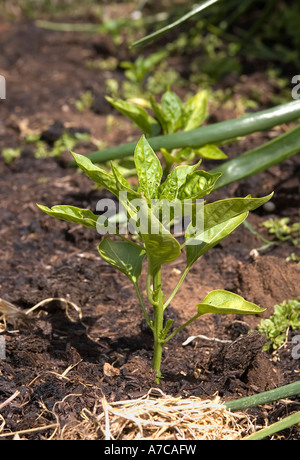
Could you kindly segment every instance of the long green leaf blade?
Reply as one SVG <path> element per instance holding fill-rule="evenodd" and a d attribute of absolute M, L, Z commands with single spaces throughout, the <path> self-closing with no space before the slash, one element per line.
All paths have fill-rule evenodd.
<path fill-rule="evenodd" d="M 219 189 L 232 183 L 261 172 L 275 165 L 300 152 L 300 125 L 299 125 L 273 140 L 259 147 L 245 153 L 231 160 L 226 161 L 226 162 L 210 171 L 211 173 L 220 172 L 223 174 L 216 185 L 215 189 Z"/>
<path fill-rule="evenodd" d="M 300 411 L 297 412 L 292 414 L 286 417 L 279 421 L 274 423 L 269 426 L 258 431 L 242 439 L 245 440 L 260 440 L 270 436 L 274 434 L 284 430 L 294 425 L 296 425 L 300 423 Z"/>
<path fill-rule="evenodd" d="M 174 133 L 169 135 L 152 137 L 147 140 L 154 151 L 158 151 L 162 148 L 169 150 L 188 147 L 195 148 L 199 148 L 209 144 L 220 144 L 226 141 L 253 133 L 270 129 L 278 125 L 296 120 L 300 117 L 300 101 L 297 100 L 255 113 L 246 115 L 242 117 L 213 124 L 197 128 L 190 131 Z M 137 144 L 136 142 L 132 142 L 100 151 L 94 152 L 86 156 L 93 162 L 104 162 L 132 155 Z M 71 163 L 71 166 L 75 164 Z"/>
<path fill-rule="evenodd" d="M 146 45 L 148 43 L 159 37 L 173 29 L 189 19 L 199 13 L 206 8 L 218 2 L 220 0 L 206 0 L 198 6 L 177 20 L 172 23 L 145 37 L 137 41 L 132 44 L 132 48 L 135 48 Z"/>

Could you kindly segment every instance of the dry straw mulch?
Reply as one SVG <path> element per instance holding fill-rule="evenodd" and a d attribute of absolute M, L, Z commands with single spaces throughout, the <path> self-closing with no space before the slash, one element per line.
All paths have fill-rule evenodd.
<path fill-rule="evenodd" d="M 131 400 L 117 401 L 110 403 L 103 397 L 98 407 L 95 407 L 93 413 L 84 408 L 81 413 L 83 420 L 80 424 L 73 426 L 65 426 L 62 434 L 64 439 L 91 439 L 114 440 L 239 440 L 246 434 L 253 431 L 254 427 L 248 417 L 241 413 L 233 413 L 227 410 L 224 404 L 220 403 L 220 399 L 217 395 L 213 400 L 205 400 L 195 397 L 184 399 L 180 397 L 175 398 L 164 394 L 161 390 L 154 389 L 139 399 Z"/>
<path fill-rule="evenodd" d="M 33 433 L 40 433 L 44 440 L 170 440 L 239 440 L 255 430 L 249 418 L 244 413 L 233 413 L 228 411 L 218 396 L 211 400 L 202 400 L 196 397 L 185 399 L 179 397 L 175 398 L 167 395 L 155 388 L 142 397 L 134 400 L 117 401 L 110 403 L 103 397 L 96 403 L 92 412 L 84 407 L 80 413 L 82 420 L 62 424 L 57 413 L 53 413 L 56 422 L 15 432 L 6 431 L 4 417 L 0 414 L 0 439 L 32 439 Z M 0 405 L 0 409 L 9 404 L 18 396 L 18 392 Z M 60 406 L 66 401 L 67 397 L 63 401 L 59 401 Z M 49 412 L 45 406 L 42 411 Z"/>

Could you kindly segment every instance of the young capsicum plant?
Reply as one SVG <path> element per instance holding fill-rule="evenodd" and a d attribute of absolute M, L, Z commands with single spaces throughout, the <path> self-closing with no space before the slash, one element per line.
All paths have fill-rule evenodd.
<path fill-rule="evenodd" d="M 262 205 L 270 199 L 273 194 L 260 198 L 247 197 L 226 199 L 205 204 L 203 198 L 212 192 L 221 173 L 212 174 L 197 169 L 200 164 L 175 166 L 162 183 L 163 170 L 159 159 L 143 135 L 135 147 L 134 158 L 139 184 L 137 190 L 133 189 L 130 184 L 113 165 L 111 174 L 97 166 L 84 156 L 72 153 L 79 168 L 93 181 L 117 196 L 137 234 L 137 239 L 120 231 L 120 225 L 115 226 L 115 235 L 110 234 L 102 238 L 98 248 L 101 257 L 112 266 L 126 275 L 132 283 L 138 297 L 144 317 L 153 335 L 154 346 L 152 366 L 156 374 L 156 383 L 162 378 L 161 365 L 164 345 L 179 332 L 201 316 L 208 313 L 221 314 L 258 314 L 265 310 L 232 292 L 221 290 L 213 290 L 199 303 L 194 316 L 185 323 L 173 329 L 173 319 L 164 322 L 165 311 L 176 294 L 192 266 L 199 258 L 233 232 L 247 217 L 249 212 Z M 53 217 L 93 228 L 103 235 L 111 228 L 108 218 L 104 215 L 100 216 L 89 210 L 66 205 L 49 207 L 38 205 L 41 210 Z M 167 299 L 163 290 L 162 266 L 176 260 L 185 249 L 186 255 L 186 266 L 176 286 Z M 172 204 L 179 203 L 179 208 L 183 213 L 180 217 L 185 218 L 184 212 L 188 207 L 190 221 L 185 230 L 183 243 L 179 244 L 179 240 L 170 230 L 176 219 L 175 206 L 169 214 L 163 212 L 163 204 Z M 148 305 L 143 297 L 139 284 L 139 280 L 144 262 L 147 262 L 147 279 L 146 288 Z M 187 200 L 190 206 L 185 206 Z M 202 218 L 197 220 L 199 214 Z"/>

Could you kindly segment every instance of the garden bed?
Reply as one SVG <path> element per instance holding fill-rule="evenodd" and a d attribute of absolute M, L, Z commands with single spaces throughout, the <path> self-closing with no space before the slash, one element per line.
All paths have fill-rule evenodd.
<path fill-rule="evenodd" d="M 91 181 L 74 169 L 68 168 L 69 153 L 56 158 L 36 159 L 31 144 L 24 146 L 20 157 L 7 166 L 0 157 L 0 207 L 1 211 L 0 282 L 0 297 L 22 309 L 28 309 L 46 299 L 61 298 L 73 302 L 77 308 L 70 306 L 67 311 L 63 301 L 50 300 L 32 312 L 30 325 L 18 324 L 18 332 L 11 324 L 3 335 L 6 345 L 6 359 L 0 360 L 0 405 L 17 392 L 16 397 L 1 409 L 0 435 L 26 430 L 19 436 L 29 439 L 67 438 L 82 421 L 84 411 L 91 413 L 100 406 L 103 396 L 109 403 L 140 398 L 156 386 L 151 366 L 152 342 L 130 282 L 99 258 L 97 247 L 101 237 L 94 231 L 51 219 L 37 208 L 36 203 L 52 206 L 61 203 L 93 209 L 105 192 L 95 189 Z M 284 346 L 274 355 L 262 351 L 264 337 L 256 332 L 247 334 L 258 326 L 260 319 L 271 315 L 275 304 L 298 297 L 300 293 L 300 265 L 285 260 L 298 249 L 289 242 L 281 243 L 263 251 L 256 251 L 263 243 L 245 227 L 241 226 L 227 239 L 205 256 L 204 272 L 200 261 L 196 263 L 167 313 L 181 324 L 195 314 L 196 305 L 212 289 L 225 289 L 235 292 L 266 309 L 260 317 L 207 315 L 193 323 L 166 346 L 162 366 L 163 378 L 158 388 L 171 397 L 214 399 L 216 394 L 225 402 L 299 380 L 299 362 L 292 358 L 291 338 L 298 331 L 291 331 Z M 88 133 L 110 146 L 137 139 L 138 132 L 114 112 L 104 98 L 104 75 L 100 72 L 83 66 L 81 61 L 96 56 L 92 41 L 79 35 L 55 33 L 38 29 L 31 23 L 13 24 L 1 22 L 0 35 L 4 51 L 0 58 L 0 73 L 7 78 L 7 100 L 0 102 L 0 149 L 19 146 L 27 132 L 45 132 L 45 138 L 56 134 L 57 127 Z M 269 238 L 261 223 L 268 218 L 289 217 L 294 223 L 299 217 L 299 156 L 295 156 L 270 170 L 214 193 L 212 199 L 239 196 L 262 196 L 274 191 L 274 211 L 259 209 L 250 215 L 249 222 L 263 236 Z M 258 426 L 272 422 L 294 410 L 297 401 L 284 401 L 249 411 Z M 274 131 L 252 135 L 231 148 L 233 156 L 273 137 Z M 89 88 L 96 94 L 96 104 L 83 114 L 77 111 L 72 101 Z M 185 264 L 183 260 L 166 266 L 165 274 L 170 291 L 176 284 Z M 107 131 L 106 116 L 113 113 L 117 121 L 114 129 Z M 81 142 L 76 152 L 84 153 L 94 150 L 90 143 Z M 225 119 L 224 111 L 216 108 L 210 118 L 215 121 Z M 295 427 L 285 433 L 289 439 L 299 439 L 299 429 Z M 252 77 L 253 86 L 265 85 L 257 70 Z M 190 336 L 199 336 L 188 344 L 182 345 Z M 237 116 L 233 108 L 231 113 L 226 111 L 226 118 Z M 251 75 L 246 84 L 251 88 Z M 47 130 L 56 122 L 55 129 Z M 98 432 L 91 437 L 102 437 Z"/>

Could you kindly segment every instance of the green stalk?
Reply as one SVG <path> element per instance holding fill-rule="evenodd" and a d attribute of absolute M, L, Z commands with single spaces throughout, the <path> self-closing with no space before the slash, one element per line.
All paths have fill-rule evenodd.
<path fill-rule="evenodd" d="M 169 150 L 186 147 L 199 148 L 207 144 L 219 144 L 228 140 L 251 134 L 255 132 L 267 130 L 284 123 L 288 123 L 297 119 L 300 117 L 300 100 L 298 100 L 255 113 L 246 115 L 242 117 L 205 126 L 200 127 L 189 131 L 154 137 L 147 139 L 154 151 L 158 151 L 162 148 Z M 90 160 L 96 163 L 104 162 L 133 155 L 137 142 L 132 142 L 100 151 L 97 151 L 87 155 Z M 75 162 L 71 162 L 69 166 L 76 166 Z"/>
<path fill-rule="evenodd" d="M 268 142 L 237 157 L 227 161 L 215 168 L 209 171 L 211 173 L 221 172 L 222 175 L 215 185 L 215 190 L 219 189 L 234 182 L 259 173 L 275 165 L 300 152 L 300 125 L 298 125 L 287 132 Z"/>
<path fill-rule="evenodd" d="M 264 392 L 247 397 L 231 401 L 225 403 L 226 408 L 230 410 L 235 411 L 241 410 L 257 406 L 262 404 L 266 404 L 280 399 L 286 398 L 300 394 L 300 381 L 298 381 L 293 383 L 277 388 Z"/>
<path fill-rule="evenodd" d="M 244 438 L 242 439 L 245 440 L 260 440 L 264 438 L 272 435 L 278 432 L 297 424 L 300 423 L 300 411 L 297 412 L 283 419 L 263 429 Z"/>
<path fill-rule="evenodd" d="M 164 306 L 164 310 L 169 305 L 175 296 L 184 280 L 186 277 L 190 269 L 190 266 L 187 266 L 181 276 L 177 284 L 172 293 L 168 299 L 165 303 Z"/>
<path fill-rule="evenodd" d="M 136 42 L 133 43 L 131 47 L 136 48 L 145 45 L 155 39 L 159 37 L 186 21 L 206 8 L 221 0 L 207 0 L 202 2 L 202 3 L 192 10 L 172 23 L 166 26 L 151 34 L 144 37 Z"/>
<path fill-rule="evenodd" d="M 134 282 L 133 284 L 138 298 L 140 303 L 141 308 L 148 326 L 151 330 L 153 328 L 153 324 L 146 310 L 146 309 L 143 298 L 142 296 L 137 282 Z"/>
<path fill-rule="evenodd" d="M 300 381 L 299 381 L 276 388 L 265 392 L 231 401 L 225 402 L 225 407 L 229 410 L 234 411 L 238 411 L 273 402 L 278 400 L 295 396 L 300 395 Z M 297 412 L 289 416 L 280 421 L 273 424 L 243 439 L 245 440 L 259 440 L 285 429 L 300 422 L 300 412 Z"/>
<path fill-rule="evenodd" d="M 154 272 L 153 278 L 153 288 L 155 304 L 154 307 L 154 318 L 153 329 L 154 345 L 153 364 L 153 368 L 156 373 L 156 383 L 159 383 L 161 376 L 161 362 L 162 358 L 163 346 L 164 341 L 162 340 L 163 324 L 164 315 L 163 296 L 161 286 L 161 267 Z"/>
<path fill-rule="evenodd" d="M 168 336 L 164 341 L 164 343 L 168 342 L 171 339 L 178 333 L 185 328 L 194 321 L 202 315 L 202 313 L 196 313 L 191 319 L 186 322 L 181 326 L 179 327 Z"/>

